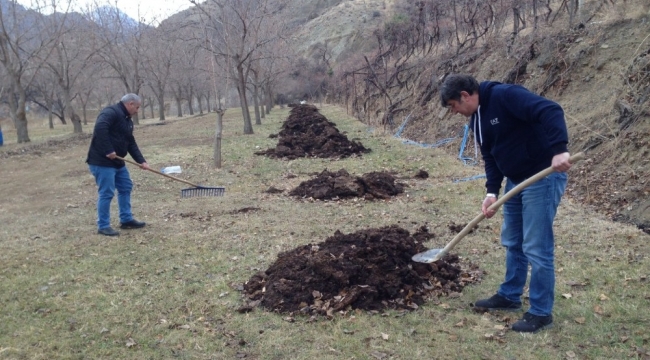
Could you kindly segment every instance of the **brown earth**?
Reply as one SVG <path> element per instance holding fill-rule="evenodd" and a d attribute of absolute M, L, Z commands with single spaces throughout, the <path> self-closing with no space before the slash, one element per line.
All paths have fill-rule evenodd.
<path fill-rule="evenodd" d="M 424 226 L 412 235 L 396 225 L 381 228 L 364 230 L 349 234 L 343 234 L 339 231 L 321 243 L 305 245 L 278 255 L 278 260 L 266 270 L 253 275 L 243 288 L 248 303 L 238 310 L 244 313 L 259 305 L 268 310 L 283 313 L 321 315 L 332 316 L 335 312 L 357 309 L 376 311 L 386 309 L 414 310 L 428 300 L 443 296 L 458 296 L 466 285 L 481 281 L 482 273 L 475 265 L 461 263 L 457 255 L 449 255 L 432 264 L 415 263 L 410 259 L 414 254 L 428 250 L 421 244 L 434 236 Z"/>
<path fill-rule="evenodd" d="M 360 142 L 348 139 L 346 135 L 342 133 L 336 128 L 336 124 L 330 121 L 326 117 L 319 113 L 317 108 L 310 104 L 293 105 L 289 115 L 278 135 L 271 135 L 271 137 L 279 137 L 277 147 L 258 152 L 254 154 L 290 160 L 303 157 L 334 158 L 344 158 L 369 152 Z"/>
<path fill-rule="evenodd" d="M 302 197 L 309 197 L 320 200 L 326 200 L 356 197 L 362 197 L 367 200 L 380 199 L 387 199 L 403 192 L 404 185 L 394 181 L 396 180 L 391 174 L 384 172 L 373 172 L 365 174 L 360 177 L 351 176 L 344 168 L 336 172 L 332 172 L 325 170 L 312 179 L 307 181 L 303 182 L 289 193 L 291 196 Z"/>
<path fill-rule="evenodd" d="M 259 305 L 268 310 L 280 312 L 332 316 L 334 312 L 349 310 L 416 309 L 429 298 L 460 293 L 465 285 L 480 280 L 480 272 L 475 267 L 471 273 L 461 270 L 458 256 L 450 255 L 433 264 L 414 263 L 411 258 L 414 254 L 428 250 L 421 244 L 434 236 L 423 227 L 413 235 L 396 225 L 377 229 L 369 229 L 346 235 L 339 231 L 321 243 L 302 246 L 280 254 L 276 262 L 265 271 L 257 272 L 243 287 L 248 302 L 238 310 L 244 313 Z M 344 157 L 363 150 L 363 146 L 338 146 L 348 140 L 340 135 L 334 124 L 328 121 L 311 105 L 298 105 L 293 108 L 280 133 L 281 139 L 277 147 L 262 154 L 289 158 L 310 154 L 322 157 Z M 385 172 L 371 172 L 358 177 L 350 175 L 344 168 L 332 173 L 327 169 L 290 191 L 289 195 L 302 198 L 308 197 L 320 200 L 332 200 L 361 197 L 367 200 L 386 199 L 403 193 L 404 184 L 396 183 L 395 176 Z M 414 177 L 425 178 L 429 175 L 421 170 Z M 269 189 L 266 193 L 276 193 L 276 189 Z M 330 146 L 333 138 L 336 146 Z"/>

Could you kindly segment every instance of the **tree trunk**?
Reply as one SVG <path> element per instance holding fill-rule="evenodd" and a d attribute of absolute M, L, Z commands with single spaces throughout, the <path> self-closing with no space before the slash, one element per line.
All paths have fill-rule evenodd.
<path fill-rule="evenodd" d="M 188 100 L 189 115 L 194 115 L 193 102 L 193 98 L 194 98 L 193 94 L 193 90 L 191 86 L 190 87 L 188 96 Z"/>
<path fill-rule="evenodd" d="M 239 102 L 241 107 L 242 115 L 244 119 L 244 134 L 249 134 L 247 135 L 253 134 L 253 125 L 251 121 L 251 115 L 248 109 L 248 102 L 246 99 L 246 85 L 241 78 L 237 87 L 237 91 L 239 94 Z"/>
<path fill-rule="evenodd" d="M 82 111 L 83 121 L 83 125 L 86 126 L 88 125 L 87 120 L 87 102 L 84 102 L 82 105 Z"/>
<path fill-rule="evenodd" d="M 269 114 L 274 104 L 273 94 L 271 88 L 272 87 L 268 84 L 267 83 L 266 90 L 266 113 Z"/>
<path fill-rule="evenodd" d="M 72 111 L 71 120 L 73 124 L 74 133 L 82 133 L 82 125 L 80 117 L 74 112 L 73 113 Z"/>
<path fill-rule="evenodd" d="M 260 92 L 259 105 L 260 111 L 260 115 L 262 119 L 265 119 L 265 101 L 263 87 L 262 88 Z"/>
<path fill-rule="evenodd" d="M 71 102 L 71 96 L 69 87 L 63 86 L 62 88 L 63 98 L 65 109 L 64 113 L 67 113 L 67 116 L 70 118 L 73 125 L 73 133 L 77 134 L 78 133 L 82 133 L 82 129 L 81 120 L 75 112 L 74 108 Z"/>
<path fill-rule="evenodd" d="M 250 113 L 248 107 L 248 102 L 246 96 L 246 78 L 243 72 L 243 68 L 242 64 L 237 66 L 238 76 L 238 87 L 237 85 L 239 95 L 240 103 L 241 108 L 244 121 L 244 134 L 254 134 L 251 120 Z"/>
<path fill-rule="evenodd" d="M 176 100 L 177 108 L 177 115 L 178 117 L 182 117 L 183 116 L 182 111 L 182 99 L 180 97 L 176 97 L 175 100 Z"/>
<path fill-rule="evenodd" d="M 253 101 L 255 117 L 255 124 L 257 125 L 261 125 L 261 117 L 259 109 L 258 93 L 258 89 L 257 85 L 253 85 Z"/>
<path fill-rule="evenodd" d="M 143 120 L 146 119 L 146 108 L 148 104 L 147 99 L 143 96 L 141 96 L 141 106 L 140 110 L 142 111 L 142 118 Z"/>
<path fill-rule="evenodd" d="M 214 166 L 217 168 L 221 168 L 222 164 L 221 148 L 222 130 L 222 125 L 223 115 L 225 112 L 225 110 L 219 107 L 216 111 L 217 113 L 217 117 L 216 132 L 215 136 L 213 153 L 214 161 Z"/>
<path fill-rule="evenodd" d="M 165 113 L 164 100 L 164 96 L 158 93 L 157 98 L 159 106 L 159 119 L 160 121 L 164 121 L 165 119 Z"/>
<path fill-rule="evenodd" d="M 150 108 L 151 116 L 152 120 L 155 116 L 154 113 L 154 108 L 153 103 L 150 97 L 148 100 L 151 105 Z"/>
<path fill-rule="evenodd" d="M 19 81 L 13 83 L 14 94 L 9 94 L 10 112 L 12 118 L 17 132 L 17 143 L 26 143 L 32 141 L 29 139 L 28 132 L 25 108 L 26 98 L 25 91 Z M 19 95 L 16 100 L 15 95 Z"/>
<path fill-rule="evenodd" d="M 46 100 L 46 105 L 48 109 L 48 117 L 49 129 L 54 129 L 53 122 L 52 102 L 49 97 L 48 97 Z"/>

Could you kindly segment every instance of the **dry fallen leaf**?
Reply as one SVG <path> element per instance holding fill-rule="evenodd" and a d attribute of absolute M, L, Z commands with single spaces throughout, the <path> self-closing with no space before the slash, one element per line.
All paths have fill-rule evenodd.
<path fill-rule="evenodd" d="M 389 335 L 384 333 L 381 333 L 381 336 L 383 340 L 387 341 L 389 339 Z"/>
<path fill-rule="evenodd" d="M 629 339 L 629 337 L 627 336 L 621 336 L 620 341 L 623 343 L 627 342 Z"/>
<path fill-rule="evenodd" d="M 574 321 L 579 324 L 584 324 L 586 321 L 587 320 L 583 317 L 578 317 L 580 318 L 575 318 Z"/>
<path fill-rule="evenodd" d="M 604 313 L 604 312 L 601 306 L 597 305 L 595 305 L 594 308 L 593 307 L 595 313 L 599 315 L 603 315 Z"/>
<path fill-rule="evenodd" d="M 610 299 L 604 294 L 601 294 L 599 298 L 600 298 L 601 301 L 606 301 Z"/>
<path fill-rule="evenodd" d="M 572 295 L 569 293 L 564 293 L 566 294 L 562 294 L 562 297 L 566 298 L 564 299 L 568 299 L 572 298 Z"/>
<path fill-rule="evenodd" d="M 564 354 L 566 354 L 568 358 L 575 358 L 576 356 L 575 352 L 571 351 L 568 351 Z"/>
<path fill-rule="evenodd" d="M 137 345 L 137 343 L 131 338 L 129 338 L 126 343 L 126 347 L 129 348 L 131 348 Z"/>
<path fill-rule="evenodd" d="M 385 353 L 383 353 L 375 351 L 373 352 L 371 352 L 370 355 L 379 360 L 382 360 L 387 358 L 389 356 Z"/>

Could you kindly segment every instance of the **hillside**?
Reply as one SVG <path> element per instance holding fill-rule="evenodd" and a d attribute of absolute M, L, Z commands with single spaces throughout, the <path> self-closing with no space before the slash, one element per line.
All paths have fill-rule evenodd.
<path fill-rule="evenodd" d="M 338 95 L 330 94 L 330 98 L 347 106 L 361 120 L 373 126 L 382 125 L 392 132 L 408 117 L 402 136 L 422 143 L 433 143 L 441 139 L 456 137 L 446 148 L 457 156 L 465 121 L 459 116 L 450 116 L 438 103 L 435 88 L 438 80 L 450 72 L 468 72 L 480 79 L 519 83 L 538 93 L 557 101 L 564 107 L 570 134 L 570 148 L 572 152 L 585 151 L 589 159 L 583 171 L 572 176 L 568 193 L 613 219 L 633 223 L 650 233 L 650 139 L 650 115 L 648 97 L 650 86 L 650 5 L 644 1 L 628 1 L 624 3 L 585 1 L 584 22 L 570 29 L 561 12 L 552 24 L 542 24 L 535 33 L 530 26 L 521 30 L 515 43 L 508 49 L 508 30 L 487 40 L 460 54 L 442 51 L 437 54 L 412 58 L 408 64 L 409 68 L 398 75 L 407 81 L 389 86 L 388 99 L 399 103 L 399 109 L 388 110 L 392 118 L 386 118 L 386 98 L 380 89 L 369 87 L 356 74 L 357 89 L 352 88 L 349 75 L 346 89 L 339 83 Z M 308 53 L 316 44 L 326 44 L 340 64 L 349 59 L 361 59 L 361 53 L 372 59 L 372 49 L 377 43 L 372 34 L 375 29 L 380 29 L 399 12 L 395 1 L 337 1 L 327 9 L 320 9 L 321 15 L 304 24 L 299 33 L 303 40 L 300 47 Z M 339 65 L 336 71 L 349 73 L 353 69 Z M 346 100 L 341 97 L 343 92 L 356 94 Z M 378 65 L 374 71 L 384 70 Z"/>

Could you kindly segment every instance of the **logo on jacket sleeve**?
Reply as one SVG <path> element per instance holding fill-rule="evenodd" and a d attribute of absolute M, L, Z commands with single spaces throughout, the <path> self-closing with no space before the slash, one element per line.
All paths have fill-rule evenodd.
<path fill-rule="evenodd" d="M 495 125 L 499 124 L 499 122 L 498 118 L 495 118 L 490 120 L 491 125 Z"/>

